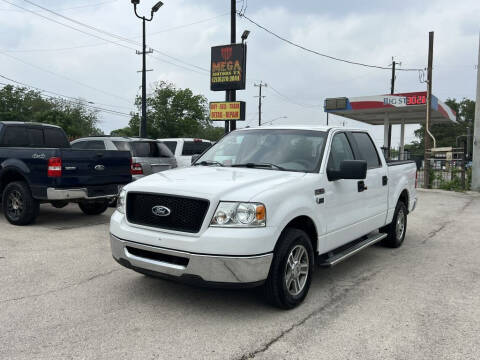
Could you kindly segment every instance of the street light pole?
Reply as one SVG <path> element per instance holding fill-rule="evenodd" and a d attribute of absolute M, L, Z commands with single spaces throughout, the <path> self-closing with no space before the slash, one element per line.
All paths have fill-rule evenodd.
<path fill-rule="evenodd" d="M 146 93 L 146 53 L 147 55 L 146 46 L 146 21 L 152 21 L 153 19 L 154 13 L 158 11 L 163 4 L 163 2 L 159 1 L 153 6 L 151 10 L 151 15 L 149 19 L 144 16 L 138 15 L 137 10 L 137 6 L 140 2 L 140 0 L 130 0 L 134 6 L 134 12 L 137 17 L 142 20 L 142 26 L 143 24 L 142 32 L 143 36 L 142 53 L 141 51 L 142 57 L 142 115 L 139 132 L 139 136 L 142 138 L 147 138 L 147 116 Z M 140 54 L 138 50 L 136 54 Z M 149 53 L 153 52 L 150 49 Z"/>

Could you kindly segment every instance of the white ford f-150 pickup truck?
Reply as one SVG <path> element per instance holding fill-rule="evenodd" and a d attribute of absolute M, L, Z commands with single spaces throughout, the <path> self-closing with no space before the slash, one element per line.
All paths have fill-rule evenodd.
<path fill-rule="evenodd" d="M 332 266 L 372 244 L 380 242 L 389 247 L 398 247 L 404 242 L 408 215 L 416 206 L 416 164 L 407 161 L 387 163 L 366 130 L 329 127 L 286 126 L 241 129 L 231 132 L 206 152 L 189 168 L 166 171 L 148 176 L 124 187 L 119 198 L 118 206 L 111 219 L 110 238 L 113 257 L 122 265 L 146 275 L 214 286 L 263 286 L 266 298 L 274 305 L 288 309 L 300 304 L 307 295 L 316 265 Z"/>

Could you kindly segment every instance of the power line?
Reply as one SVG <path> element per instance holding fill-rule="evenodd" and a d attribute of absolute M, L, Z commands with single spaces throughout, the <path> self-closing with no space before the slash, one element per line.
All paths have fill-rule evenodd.
<path fill-rule="evenodd" d="M 308 108 L 323 107 L 323 104 L 319 105 L 321 104 L 313 105 L 315 104 L 305 104 L 297 102 L 293 100 L 287 96 L 283 94 L 276 89 L 269 83 L 269 88 L 274 91 L 277 95 L 278 96 L 282 98 L 291 103 L 301 107 Z"/>
<path fill-rule="evenodd" d="M 390 70 L 393 68 L 383 66 L 367 64 L 355 61 L 340 58 L 325 54 L 305 47 L 305 46 L 298 44 L 279 35 L 265 27 L 256 22 L 247 16 L 243 13 L 237 12 L 238 16 L 247 20 L 251 23 L 270 34 L 275 37 L 293 46 L 322 57 L 337 61 L 360 66 L 385 70 Z M 396 70 L 403 71 L 417 71 L 422 70 L 417 68 L 400 68 Z"/>
<path fill-rule="evenodd" d="M 78 84 L 84 87 L 91 89 L 109 96 L 117 98 L 125 101 L 129 103 L 131 103 L 132 102 L 128 99 L 118 95 L 102 90 L 87 84 L 81 82 L 63 75 L 50 71 L 52 70 L 45 69 L 37 65 L 33 64 L 32 64 L 12 55 L 6 53 L 0 50 L 0 54 L 2 54 L 5 56 L 37 69 L 42 71 L 67 80 Z"/>
<path fill-rule="evenodd" d="M 123 36 L 112 33 L 84 23 L 49 9 L 43 6 L 37 4 L 29 0 L 22 0 L 43 10 L 53 14 L 81 26 L 85 27 L 89 29 L 117 39 L 134 45 L 139 46 L 139 44 L 137 41 L 127 38 Z M 159 50 L 154 48 L 150 48 L 153 50 L 166 57 L 186 65 L 205 71 L 209 72 L 209 70 L 184 61 Z M 111 42 L 121 46 L 125 46 L 115 42 Z M 101 39 L 107 41 L 109 40 Z M 94 36 L 98 38 L 98 36 Z"/>
<path fill-rule="evenodd" d="M 204 19 L 200 20 L 194 22 L 181 25 L 175 26 L 161 30 L 154 32 L 148 33 L 148 36 L 156 35 L 159 34 L 187 27 L 210 21 L 230 14 L 230 12 L 226 12 L 217 16 Z"/>
<path fill-rule="evenodd" d="M 95 3 L 85 4 L 71 7 L 65 8 L 59 8 L 55 10 L 57 11 L 65 11 L 83 8 L 92 7 L 96 7 L 101 6 L 105 4 L 117 2 L 119 0 L 108 0 L 110 1 L 106 1 Z M 18 11 L 20 10 L 12 9 L 0 9 L 0 11 Z"/>
<path fill-rule="evenodd" d="M 126 113 L 110 109 L 103 108 L 95 105 L 95 103 L 90 101 L 84 100 L 80 98 L 76 98 L 58 93 L 46 90 L 26 84 L 16 80 L 7 77 L 0 74 L 0 77 L 6 80 L 28 88 L 36 90 L 42 93 L 49 93 L 63 98 L 62 100 L 75 104 L 80 103 L 85 106 L 92 109 L 108 113 L 110 114 L 131 117 L 131 115 Z M 43 95 L 49 98 L 58 99 L 58 98 L 48 95 Z M 113 105 L 109 105 L 103 104 L 98 103 L 99 105 L 110 106 L 114 107 Z M 10 84 L 0 83 L 5 86 Z"/>

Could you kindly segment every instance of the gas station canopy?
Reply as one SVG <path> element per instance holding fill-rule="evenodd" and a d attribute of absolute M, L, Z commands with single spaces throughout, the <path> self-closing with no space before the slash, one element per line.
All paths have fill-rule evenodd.
<path fill-rule="evenodd" d="M 326 98 L 324 106 L 325 112 L 352 119 L 372 125 L 384 125 L 386 119 L 389 124 L 417 124 L 424 123 L 426 116 L 427 92 L 411 92 L 391 95 L 382 95 L 359 97 L 345 98 Z M 436 97 L 432 95 L 432 99 L 431 106 L 432 110 L 431 114 L 432 124 L 441 123 L 456 122 L 456 113 Z"/>
<path fill-rule="evenodd" d="M 381 95 L 349 98 L 345 97 L 335 98 L 326 98 L 324 106 L 324 111 L 328 114 L 330 113 L 372 125 L 384 125 L 384 142 L 383 147 L 386 151 L 388 157 L 390 153 L 391 133 L 391 125 L 397 124 L 401 124 L 400 147 L 400 159 L 404 158 L 405 124 L 420 124 L 425 122 L 426 118 L 427 92 L 412 92 L 389 95 Z M 446 123 L 452 122 L 456 123 L 456 115 L 454 111 L 436 97 L 432 95 L 431 104 L 431 124 Z"/>

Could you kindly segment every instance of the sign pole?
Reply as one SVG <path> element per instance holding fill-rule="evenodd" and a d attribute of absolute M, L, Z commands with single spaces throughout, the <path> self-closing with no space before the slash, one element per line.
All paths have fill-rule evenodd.
<path fill-rule="evenodd" d="M 236 42 L 236 0 L 231 0 L 231 44 L 235 44 Z M 233 102 L 236 101 L 236 90 L 231 90 L 226 92 L 226 95 L 227 101 Z M 236 121 L 231 121 L 230 124 L 230 129 L 228 130 L 232 131 L 236 130 Z"/>

